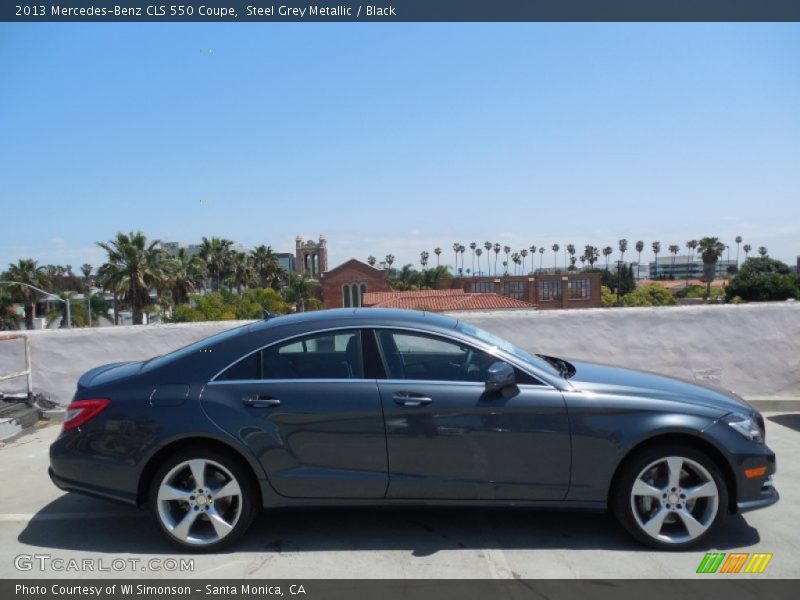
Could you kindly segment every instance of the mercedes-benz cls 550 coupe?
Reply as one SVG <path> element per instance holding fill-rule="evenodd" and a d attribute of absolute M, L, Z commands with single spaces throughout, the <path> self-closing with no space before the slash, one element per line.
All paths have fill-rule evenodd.
<path fill-rule="evenodd" d="M 396 505 L 520 506 L 611 511 L 634 538 L 655 548 L 678 549 L 701 543 L 730 514 L 766 507 L 779 500 L 773 482 L 776 455 L 766 446 L 763 417 L 736 394 L 660 375 L 530 353 L 464 321 L 425 312 L 376 309 L 340 309 L 276 317 L 223 332 L 175 351 L 143 362 L 114 363 L 95 368 L 81 376 L 60 435 L 50 448 L 50 476 L 58 488 L 122 501 L 150 509 L 158 527 L 171 542 L 187 550 L 212 551 L 239 540 L 261 509 L 287 506 Z M 545 340 L 530 340 L 526 347 L 545 346 Z"/>

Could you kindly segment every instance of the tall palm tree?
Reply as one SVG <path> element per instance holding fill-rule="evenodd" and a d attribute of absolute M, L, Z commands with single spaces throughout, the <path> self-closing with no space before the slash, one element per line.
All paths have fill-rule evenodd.
<path fill-rule="evenodd" d="M 452 248 L 454 252 L 454 256 L 455 262 L 453 272 L 455 276 L 458 272 L 458 255 L 460 250 L 461 244 L 457 242 L 453 244 Z"/>
<path fill-rule="evenodd" d="M 124 296 L 125 292 L 125 283 L 126 279 L 124 269 L 118 265 L 109 263 L 105 263 L 97 269 L 96 283 L 101 286 L 104 291 L 112 293 L 113 301 L 114 325 L 119 325 L 119 306 L 120 298 Z"/>
<path fill-rule="evenodd" d="M 387 254 L 384 259 L 387 266 L 387 268 L 391 270 L 392 265 L 395 261 L 395 257 L 391 254 Z"/>
<path fill-rule="evenodd" d="M 93 266 L 88 263 L 83 263 L 80 268 L 83 278 L 85 290 L 88 292 L 91 286 L 92 282 L 91 276 L 93 271 Z"/>
<path fill-rule="evenodd" d="M 661 250 L 661 245 L 660 241 L 653 241 L 652 244 L 652 248 L 655 258 L 655 279 L 658 279 L 658 255 Z"/>
<path fill-rule="evenodd" d="M 434 249 L 434 253 L 436 256 L 437 264 L 437 268 L 440 264 L 440 256 L 442 252 L 442 250 L 439 246 Z"/>
<path fill-rule="evenodd" d="M 672 255 L 671 266 L 672 272 L 672 276 L 674 279 L 675 265 L 675 261 L 678 254 L 680 250 L 680 246 L 673 244 L 674 245 L 669 245 L 668 250 Z"/>
<path fill-rule="evenodd" d="M 283 291 L 285 299 L 289 302 L 295 303 L 296 312 L 304 312 L 308 300 L 314 297 L 318 284 L 314 281 L 304 275 L 293 274 L 290 278 L 286 286 Z M 394 261 L 394 257 L 392 257 L 392 262 Z"/>
<path fill-rule="evenodd" d="M 599 256 L 599 249 L 591 245 L 586 245 L 584 249 L 584 254 L 586 261 L 588 261 L 590 265 L 590 269 L 594 269 L 594 264 Z"/>
<path fill-rule="evenodd" d="M 46 268 L 38 265 L 37 261 L 32 259 L 19 259 L 16 264 L 9 264 L 6 274 L 2 277 L 9 281 L 17 282 L 45 289 L 50 283 Z M 25 325 L 27 329 L 33 329 L 33 320 L 35 316 L 36 292 L 25 285 L 11 286 L 10 297 L 21 299 L 24 307 L 25 319 Z"/>
<path fill-rule="evenodd" d="M 487 255 L 487 276 L 490 276 L 491 274 L 490 256 L 493 248 L 493 244 L 488 241 L 484 242 L 484 247 L 486 251 Z"/>
<path fill-rule="evenodd" d="M 474 276 L 475 270 L 475 252 L 477 247 L 477 243 L 476 242 L 472 242 L 468 245 L 472 251 L 472 267 L 471 265 L 473 277 Z"/>
<path fill-rule="evenodd" d="M 637 261 L 637 265 L 641 265 L 641 254 L 644 249 L 645 243 L 644 245 L 644 241 L 640 240 L 635 243 L 635 250 L 636 250 L 638 254 Z"/>
<path fill-rule="evenodd" d="M 367 261 L 369 265 L 374 267 L 374 266 L 376 263 L 376 257 L 372 255 L 370 255 L 369 257 L 368 255 Z"/>
<path fill-rule="evenodd" d="M 476 247 L 475 253 L 477 257 L 478 267 L 478 274 L 480 277 L 481 273 L 480 258 L 483 252 L 482 248 L 478 247 L 477 249 Z"/>
<path fill-rule="evenodd" d="M 710 295 L 710 289 L 711 283 L 715 277 L 716 264 L 725 249 L 725 245 L 716 237 L 702 237 L 698 243 L 698 247 L 703 263 L 703 274 L 706 284 L 706 300 Z"/>
<path fill-rule="evenodd" d="M 581 263 L 581 269 L 582 271 L 585 267 L 585 263 L 587 259 L 586 255 L 584 254 L 582 254 L 579 258 L 579 259 Z"/>
<path fill-rule="evenodd" d="M 742 248 L 746 256 L 746 261 L 749 256 L 749 252 L 753 251 L 752 250 L 752 246 L 749 244 L 744 244 L 743 248 Z"/>
<path fill-rule="evenodd" d="M 424 250 L 420 253 L 420 261 L 423 271 L 426 267 L 430 256 L 428 251 Z"/>
<path fill-rule="evenodd" d="M 567 244 L 566 249 L 570 257 L 570 259 L 574 257 L 576 253 L 576 248 L 574 244 L 570 243 L 571 244 Z"/>
<path fill-rule="evenodd" d="M 554 254 L 554 274 L 556 273 L 557 269 L 557 262 L 558 252 L 560 248 L 559 244 L 555 243 L 557 244 L 553 244 L 552 248 L 551 248 Z"/>
<path fill-rule="evenodd" d="M 242 288 L 251 286 L 258 281 L 256 270 L 252 259 L 245 252 L 235 252 L 230 256 L 228 281 L 231 287 L 235 286 L 238 294 L 242 294 Z"/>
<path fill-rule="evenodd" d="M 542 268 L 543 256 L 545 252 L 546 251 L 544 246 L 540 246 L 538 251 L 540 255 L 540 272 Z"/>
<path fill-rule="evenodd" d="M 175 304 L 186 304 L 189 300 L 189 295 L 197 292 L 201 286 L 206 274 L 204 261 L 198 257 L 192 255 L 184 248 L 179 248 L 177 253 L 174 258 L 169 260 L 172 264 L 171 273 L 171 285 L 172 297 Z"/>
<path fill-rule="evenodd" d="M 514 252 L 511 256 L 511 259 L 514 265 L 514 273 L 516 276 L 518 269 L 521 259 L 520 260 L 520 255 L 518 252 Z"/>
<path fill-rule="evenodd" d="M 698 241 L 693 239 L 686 242 L 687 254 L 687 271 L 686 280 L 687 286 L 689 281 L 690 273 L 690 263 L 693 263 L 693 259 L 694 251 L 698 245 Z"/>
<path fill-rule="evenodd" d="M 466 248 L 464 245 L 460 245 L 458 251 L 461 255 L 461 265 L 462 265 L 461 269 L 459 273 L 463 275 L 464 265 L 464 254 L 466 250 Z"/>
<path fill-rule="evenodd" d="M 735 242 L 737 246 L 736 259 L 736 270 L 738 273 L 739 264 L 740 248 L 741 242 L 742 244 L 743 239 L 741 235 L 737 235 L 735 238 Z"/>
<path fill-rule="evenodd" d="M 506 245 L 503 247 L 503 251 L 506 257 L 505 259 L 506 268 L 509 260 L 509 255 L 511 251 L 511 247 Z M 507 267 L 506 269 L 504 274 L 508 274 L 507 269 Z"/>
<path fill-rule="evenodd" d="M 767 256 L 768 252 L 768 249 L 764 246 L 760 246 L 758 249 L 758 253 L 762 258 Z"/>
<path fill-rule="evenodd" d="M 498 256 L 502 248 L 500 244 L 499 243 L 495 243 L 493 247 L 493 250 L 495 254 L 495 276 L 497 276 L 497 266 Z"/>
<path fill-rule="evenodd" d="M 277 254 L 272 250 L 271 246 L 264 245 L 260 245 L 250 251 L 250 256 L 253 268 L 258 276 L 260 286 L 277 288 L 282 277 L 284 277 L 285 273 L 278 260 Z"/>
<path fill-rule="evenodd" d="M 521 261 L 521 269 L 523 276 L 525 273 L 525 260 L 528 254 L 528 249 L 524 248 L 520 251 Z"/>
<path fill-rule="evenodd" d="M 199 256 L 206 262 L 206 268 L 211 278 L 211 283 L 212 291 L 218 291 L 221 281 L 227 278 L 232 251 L 233 241 L 223 238 L 211 237 L 210 239 L 204 236 L 200 247 Z"/>
<path fill-rule="evenodd" d="M 150 291 L 160 289 L 169 282 L 169 265 L 165 252 L 161 249 L 159 240 L 148 241 L 143 232 L 131 232 L 127 234 L 118 232 L 115 239 L 108 242 L 97 242 L 107 253 L 107 264 L 114 265 L 114 269 L 104 268 L 104 276 L 109 277 L 113 274 L 117 279 L 110 285 L 122 291 L 124 300 L 130 305 L 134 324 L 143 324 L 143 308 L 150 304 Z"/>
<path fill-rule="evenodd" d="M 606 270 L 609 270 L 609 258 L 612 253 L 613 253 L 613 249 L 611 246 L 607 246 L 603 248 L 602 253 L 605 258 L 606 264 Z"/>

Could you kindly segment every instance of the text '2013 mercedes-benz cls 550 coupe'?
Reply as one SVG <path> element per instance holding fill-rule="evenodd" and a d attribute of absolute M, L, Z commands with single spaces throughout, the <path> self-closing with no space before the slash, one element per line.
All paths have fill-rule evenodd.
<path fill-rule="evenodd" d="M 730 514 L 769 506 L 779 499 L 772 482 L 776 455 L 766 446 L 762 416 L 735 394 L 653 374 L 533 354 L 456 318 L 417 311 L 373 309 L 341 309 L 282 316 L 232 329 L 152 360 L 103 365 L 82 375 L 60 435 L 50 448 L 51 478 L 60 489 L 115 499 L 148 508 L 165 537 L 183 549 L 211 551 L 239 540 L 262 508 L 321 505 L 434 505 L 511 506 L 611 510 L 632 537 L 655 548 L 680 549 L 700 543 Z"/>

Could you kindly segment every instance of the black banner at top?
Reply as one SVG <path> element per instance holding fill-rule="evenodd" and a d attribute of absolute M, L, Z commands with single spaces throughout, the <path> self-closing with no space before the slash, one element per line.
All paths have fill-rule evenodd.
<path fill-rule="evenodd" d="M 689 22 L 693 21 L 754 22 L 800 21 L 800 0 L 389 0 L 385 2 L 365 3 L 361 0 L 334 0 L 330 2 L 251 0 L 176 0 L 172 3 L 142 0 L 41 0 L 28 2 L 21 0 L 0 0 L 0 21 L 11 22 L 314 22 L 583 22 Z"/>

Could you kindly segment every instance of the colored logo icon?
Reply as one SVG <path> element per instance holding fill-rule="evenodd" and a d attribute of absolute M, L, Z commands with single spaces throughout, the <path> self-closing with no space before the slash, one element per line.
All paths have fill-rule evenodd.
<path fill-rule="evenodd" d="M 703 574 L 714 574 L 763 573 L 774 555 L 770 553 L 706 553 L 699 565 L 696 572 Z"/>

